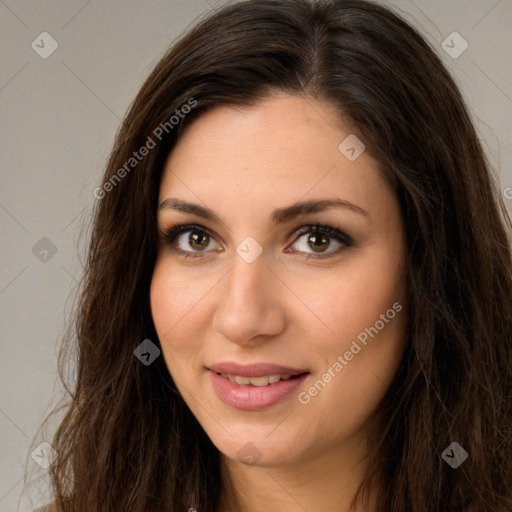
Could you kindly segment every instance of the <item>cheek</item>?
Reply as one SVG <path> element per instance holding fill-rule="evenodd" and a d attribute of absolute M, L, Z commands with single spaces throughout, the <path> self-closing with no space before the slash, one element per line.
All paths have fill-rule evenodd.
<path fill-rule="evenodd" d="M 203 305 L 201 300 L 204 296 L 205 290 L 199 283 L 187 281 L 174 282 L 170 276 L 174 274 L 165 261 L 157 261 L 151 282 L 150 293 L 150 301 L 152 317 L 161 346 L 164 357 L 170 370 L 172 366 L 176 366 L 185 359 L 191 359 L 201 347 L 201 340 L 205 338 L 199 334 L 206 325 L 201 324 L 205 322 L 205 315 L 201 313 Z"/>
<path fill-rule="evenodd" d="M 339 421 L 351 423 L 347 431 L 365 421 L 383 397 L 398 369 L 407 337 L 406 328 L 407 320 L 405 298 L 405 273 L 401 258 L 388 248 L 376 247 L 372 250 L 367 250 L 363 259 L 359 256 L 346 261 L 334 280 L 326 278 L 309 288 L 308 304 L 328 329 L 327 335 L 315 337 L 315 349 L 319 364 L 317 368 L 321 382 L 312 383 L 311 396 L 321 396 L 307 412 L 313 414 L 325 407 L 331 411 L 324 411 L 333 420 L 330 426 L 335 432 Z M 348 418 L 347 410 L 353 411 Z M 331 409 L 333 404 L 337 404 L 337 408 Z"/>
<path fill-rule="evenodd" d="M 371 326 L 397 302 L 405 308 L 405 275 L 401 265 L 391 253 L 376 248 L 372 251 L 367 251 L 364 259 L 357 255 L 347 259 L 334 276 L 330 274 L 320 279 L 308 280 L 300 294 L 307 298 L 307 304 L 315 316 L 311 319 L 318 324 L 319 317 L 328 333 L 325 339 L 326 343 L 332 348 L 334 342 L 344 343 L 355 338 L 358 334 Z"/>
<path fill-rule="evenodd" d="M 316 378 L 305 391 L 300 404 L 311 401 L 300 410 L 312 423 L 322 417 L 322 430 L 334 439 L 350 435 L 369 419 L 383 398 L 397 372 L 406 343 L 406 329 L 407 319 L 403 291 L 392 273 L 376 275 L 369 279 L 367 271 L 361 274 L 355 273 L 332 295 L 337 299 L 324 303 L 322 320 L 337 334 L 315 339 L 315 351 L 318 361 Z"/>

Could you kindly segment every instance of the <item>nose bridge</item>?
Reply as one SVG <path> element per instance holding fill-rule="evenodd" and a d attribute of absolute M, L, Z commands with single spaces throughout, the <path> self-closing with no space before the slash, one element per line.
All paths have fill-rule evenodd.
<path fill-rule="evenodd" d="M 266 253 L 264 253 L 263 247 L 253 236 L 246 236 L 235 248 L 235 254 L 233 254 L 233 267 L 227 280 L 228 288 L 225 292 L 225 299 L 236 302 L 241 301 L 247 303 L 255 293 L 265 293 L 261 286 L 264 281 L 271 273 L 266 267 Z"/>
<path fill-rule="evenodd" d="M 267 262 L 261 252 L 254 260 L 244 258 L 237 253 L 233 260 L 233 266 L 223 285 L 215 312 L 213 322 L 215 330 L 231 341 L 238 343 L 243 343 L 258 335 L 275 334 L 282 328 L 282 316 L 275 300 L 276 296 L 273 292 L 273 286 L 272 282 L 275 278 L 267 267 Z"/>
<path fill-rule="evenodd" d="M 237 307 L 241 304 L 253 307 L 257 306 L 259 301 L 264 301 L 268 292 L 268 287 L 262 286 L 272 273 L 266 268 L 265 260 L 262 253 L 251 262 L 238 254 L 233 259 L 233 266 L 227 281 L 227 288 L 224 295 L 224 299 L 230 302 L 231 307 Z"/>

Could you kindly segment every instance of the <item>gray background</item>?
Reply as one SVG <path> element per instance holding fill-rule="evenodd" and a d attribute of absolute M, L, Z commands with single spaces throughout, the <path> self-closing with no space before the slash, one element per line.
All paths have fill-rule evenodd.
<path fill-rule="evenodd" d="M 85 243 L 77 244 L 80 231 L 90 215 L 95 199 L 92 192 L 100 180 L 118 125 L 143 80 L 171 43 L 199 16 L 225 2 L 210 0 L 107 0 L 46 0 L 40 1 L 0 0 L 0 44 L 3 50 L 0 71 L 1 166 L 0 187 L 1 262 L 0 281 L 1 358 L 0 363 L 0 511 L 28 510 L 49 500 L 43 495 L 44 480 L 29 493 L 24 489 L 23 472 L 26 463 L 32 479 L 46 474 L 29 455 L 46 438 L 37 432 L 43 417 L 63 394 L 56 375 L 56 349 L 72 304 L 71 294 L 81 270 Z M 508 208 L 512 214 L 512 130 L 510 120 L 512 112 L 512 34 L 512 0 L 393 0 L 385 3 L 398 10 L 433 43 L 458 82 L 472 110 L 479 133 L 483 139 Z M 30 45 L 45 30 L 58 42 L 58 50 L 43 60 Z M 443 41 L 456 30 L 470 45 L 460 57 L 453 59 L 442 48 Z M 37 254 L 37 248 L 47 248 L 48 241 L 38 242 L 46 236 L 58 251 Z"/>

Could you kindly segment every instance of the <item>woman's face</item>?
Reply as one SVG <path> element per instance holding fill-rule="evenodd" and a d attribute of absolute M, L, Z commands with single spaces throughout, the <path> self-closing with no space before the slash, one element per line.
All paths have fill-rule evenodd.
<path fill-rule="evenodd" d="M 217 448 L 231 459 L 253 465 L 278 466 L 301 462 L 365 438 L 372 416 L 397 371 L 406 341 L 405 248 L 402 220 L 395 195 L 379 175 L 376 161 L 369 156 L 352 136 L 350 128 L 339 121 L 330 107 L 314 99 L 279 93 L 251 108 L 216 107 L 189 124 L 165 164 L 159 195 L 157 219 L 159 232 L 168 232 L 171 227 L 189 225 L 171 241 L 161 240 L 151 284 L 151 311 L 165 362 L 183 399 Z M 339 201 L 341 206 L 321 207 L 325 201 Z M 319 230 L 315 224 L 332 226 L 332 233 Z M 196 206 L 177 209 L 186 203 Z M 303 208 L 293 205 L 308 202 Z"/>

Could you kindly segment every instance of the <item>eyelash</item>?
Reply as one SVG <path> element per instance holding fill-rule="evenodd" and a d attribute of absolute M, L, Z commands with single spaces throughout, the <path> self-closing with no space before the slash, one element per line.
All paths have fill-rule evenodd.
<path fill-rule="evenodd" d="M 299 229 L 295 234 L 296 238 L 295 242 L 304 235 L 311 232 L 325 234 L 341 243 L 346 247 L 350 247 L 353 243 L 352 238 L 343 232 L 327 224 L 322 224 L 318 223 L 315 225 L 307 225 Z M 172 245 L 177 237 L 181 234 L 188 231 L 195 231 L 206 234 L 210 237 L 215 238 L 211 232 L 206 228 L 202 226 L 194 224 L 179 224 L 170 227 L 168 230 L 162 233 L 163 240 L 168 245 Z M 174 246 L 172 249 L 175 253 L 185 255 L 185 260 L 187 257 L 198 258 L 203 258 L 206 251 L 184 251 Z M 341 246 L 339 249 L 325 254 L 319 253 L 318 254 L 308 253 L 307 259 L 311 258 L 318 259 L 324 259 L 332 257 L 345 249 Z"/>

